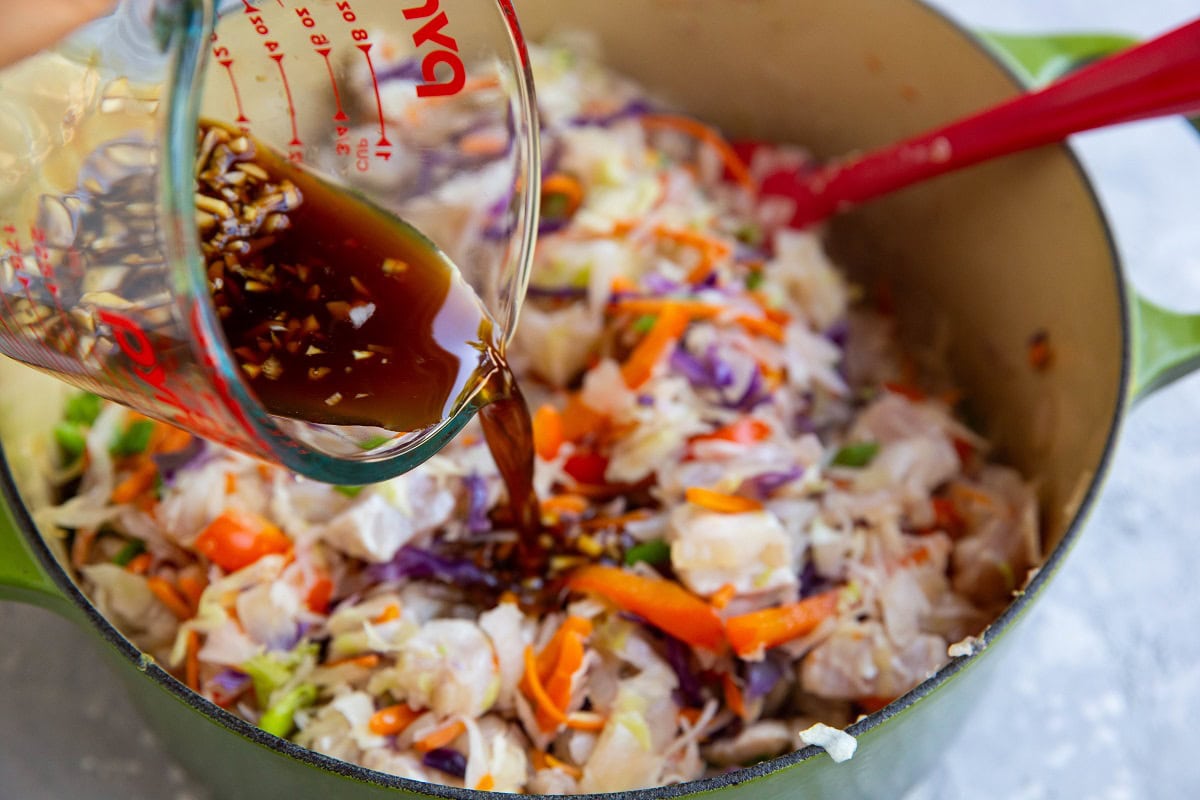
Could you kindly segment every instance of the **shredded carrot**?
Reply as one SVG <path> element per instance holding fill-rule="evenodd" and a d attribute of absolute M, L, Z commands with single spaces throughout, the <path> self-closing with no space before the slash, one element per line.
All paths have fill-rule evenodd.
<path fill-rule="evenodd" d="M 545 762 L 548 767 L 560 770 L 566 773 L 577 780 L 582 778 L 583 774 L 582 769 L 576 766 L 563 761 L 547 753 L 545 756 Z"/>
<path fill-rule="evenodd" d="M 214 520 L 199 534 L 194 545 L 196 550 L 229 572 L 238 570 L 267 555 L 289 553 L 292 549 L 291 540 L 271 521 L 259 515 L 231 507 Z"/>
<path fill-rule="evenodd" d="M 382 709 L 374 713 L 369 720 L 368 726 L 370 731 L 376 735 L 383 736 L 397 735 L 407 728 L 410 724 L 418 718 L 422 712 L 414 710 L 406 704 L 396 704 Z"/>
<path fill-rule="evenodd" d="M 599 714 L 593 712 L 579 711 L 568 713 L 565 724 L 568 728 L 579 730 L 595 732 L 603 730 L 607 722 L 606 718 Z"/>
<path fill-rule="evenodd" d="M 711 433 L 694 437 L 691 441 L 695 442 L 702 441 L 719 440 L 748 445 L 768 439 L 772 432 L 772 427 L 764 421 L 751 417 L 744 417 L 732 423 L 717 429 Z"/>
<path fill-rule="evenodd" d="M 467 155 L 479 155 L 484 156 L 500 154 L 505 150 L 508 144 L 508 139 L 490 130 L 484 130 L 465 134 L 458 140 L 458 147 L 461 152 Z"/>
<path fill-rule="evenodd" d="M 730 583 L 726 583 L 717 590 L 710 598 L 710 602 L 714 608 L 720 609 L 724 609 L 736 594 L 736 587 Z"/>
<path fill-rule="evenodd" d="M 896 381 L 887 381 L 883 383 L 883 388 L 887 391 L 902 396 L 911 401 L 916 402 L 920 402 L 926 400 L 926 394 L 919 388 L 909 383 Z"/>
<path fill-rule="evenodd" d="M 329 668 L 344 666 L 353 666 L 365 669 L 372 669 L 378 666 L 381 660 L 379 655 L 375 653 L 362 654 L 364 655 L 351 656 L 327 662 L 322 666 Z"/>
<path fill-rule="evenodd" d="M 476 784 L 475 789 L 477 791 L 490 791 L 494 789 L 495 785 L 495 780 L 491 773 L 485 773 Z"/>
<path fill-rule="evenodd" d="M 523 688 L 527 694 L 536 704 L 539 725 L 543 730 L 547 730 L 546 719 L 558 725 L 566 722 L 566 715 L 555 703 L 552 698 L 548 695 L 540 677 L 536 658 L 532 645 L 527 645 L 524 653 L 525 670 L 523 681 Z"/>
<path fill-rule="evenodd" d="M 608 421 L 608 416 L 593 409 L 584 402 L 580 393 L 574 393 L 569 396 L 565 409 L 562 414 L 562 434 L 565 441 L 577 442 L 590 435 L 600 434 L 604 429 Z"/>
<path fill-rule="evenodd" d="M 589 504 L 587 498 L 577 494 L 565 493 L 543 498 L 541 502 L 541 512 L 550 513 L 557 516 L 568 515 L 578 516 L 587 511 Z"/>
<path fill-rule="evenodd" d="M 559 725 L 569 721 L 566 712 L 570 699 L 572 679 L 584 662 L 584 642 L 591 633 L 592 627 L 590 620 L 574 615 L 567 617 L 541 652 L 535 656 L 531 647 L 527 649 L 526 670 L 520 688 L 536 703 L 539 726 L 545 731 L 552 731 Z"/>
<path fill-rule="evenodd" d="M 695 727 L 703 715 L 703 709 L 691 707 L 683 707 L 678 710 L 677 715 L 680 718 L 687 721 L 692 727 Z"/>
<path fill-rule="evenodd" d="M 631 297 L 619 299 L 609 305 L 609 310 L 615 313 L 624 313 L 636 316 L 655 315 L 662 315 L 668 307 L 683 313 L 691 320 L 713 319 L 727 310 L 722 306 L 697 300 L 645 297 Z"/>
<path fill-rule="evenodd" d="M 541 190 L 544 203 L 548 196 L 558 196 L 564 198 L 566 205 L 563 211 L 563 217 L 569 217 L 575 213 L 582 204 L 584 196 L 584 190 L 580 181 L 572 175 L 560 172 L 555 172 L 543 179 Z"/>
<path fill-rule="evenodd" d="M 856 703 L 868 714 L 878 711 L 890 704 L 896 698 L 883 696 L 864 696 L 856 699 Z"/>
<path fill-rule="evenodd" d="M 553 405 L 545 404 L 537 409 L 532 419 L 534 444 L 537 455 L 544 460 L 553 460 L 558 454 L 564 440 L 562 416 Z"/>
<path fill-rule="evenodd" d="M 148 447 L 149 452 L 165 454 L 179 452 L 188 446 L 192 440 L 192 434 L 182 429 L 160 421 L 154 421 L 154 427 Z"/>
<path fill-rule="evenodd" d="M 689 487 L 685 493 L 686 501 L 695 505 L 715 512 L 732 514 L 753 512 L 762 510 L 763 506 L 760 501 L 750 498 L 723 493 L 699 487 Z"/>
<path fill-rule="evenodd" d="M 544 694 L 554 705 L 557 715 L 546 714 L 544 719 L 540 708 L 538 718 L 543 730 L 554 730 L 555 724 L 566 721 L 565 713 L 571 698 L 572 679 L 583 663 L 585 655 L 584 638 L 575 631 L 564 636 L 559 649 L 559 653 L 551 673 L 544 681 L 539 681 L 544 687 Z"/>
<path fill-rule="evenodd" d="M 88 529 L 77 530 L 72 541 L 70 559 L 73 566 L 78 569 L 86 565 L 89 559 L 92 547 L 97 537 L 97 531 Z"/>
<path fill-rule="evenodd" d="M 724 633 L 721 620 L 711 606 L 676 582 L 660 578 L 647 577 L 615 567 L 595 564 L 577 568 L 567 579 L 566 586 L 573 591 L 596 593 L 621 608 L 639 615 L 652 624 L 691 645 L 719 651 L 724 645 Z"/>
<path fill-rule="evenodd" d="M 186 685 L 194 691 L 199 691 L 199 662 L 200 636 L 196 630 L 190 629 L 187 634 L 186 643 L 185 678 Z"/>
<path fill-rule="evenodd" d="M 152 556 L 148 552 L 143 552 L 131 559 L 126 566 L 126 570 L 134 574 L 143 575 L 149 570 L 152 562 Z"/>
<path fill-rule="evenodd" d="M 203 578 L 190 574 L 184 574 L 179 577 L 177 581 L 179 593 L 186 599 L 191 610 L 193 617 L 198 611 L 201 597 L 206 587 L 207 583 Z"/>
<path fill-rule="evenodd" d="M 725 672 L 722 677 L 723 692 L 726 705 L 731 710 L 743 720 L 747 719 L 747 709 L 743 692 L 731 675 Z"/>
<path fill-rule="evenodd" d="M 931 503 L 935 517 L 933 529 L 944 531 L 952 537 L 957 538 L 965 532 L 966 522 L 951 499 L 939 497 L 933 497 Z"/>
<path fill-rule="evenodd" d="M 192 618 L 192 611 L 187 602 L 175 587 L 164 578 L 157 576 L 151 576 L 146 579 L 147 585 L 151 591 L 172 613 L 178 620 L 186 620 Z"/>
<path fill-rule="evenodd" d="M 332 597 L 333 583 L 331 579 L 325 576 L 320 576 L 313 584 L 306 595 L 305 604 L 309 610 L 315 613 L 322 614 L 327 612 Z"/>
<path fill-rule="evenodd" d="M 401 609 L 397 603 L 390 603 L 375 617 L 372 619 L 372 623 L 378 625 L 397 619 L 401 616 Z"/>
<path fill-rule="evenodd" d="M 784 311 L 775 307 L 772 303 L 771 299 L 761 291 L 753 291 L 748 293 L 763 312 L 764 316 L 769 319 L 782 325 L 785 325 L 791 321 L 791 315 Z"/>
<path fill-rule="evenodd" d="M 653 129 L 674 129 L 687 134 L 713 147 L 721 157 L 727 169 L 734 179 L 750 192 L 757 193 L 757 187 L 746 165 L 726 140 L 711 127 L 687 117 L 665 114 L 647 114 L 640 118 L 644 126 Z"/>
<path fill-rule="evenodd" d="M 714 320 L 718 322 L 731 322 L 740 326 L 752 334 L 766 337 L 778 342 L 784 341 L 786 337 L 783 325 L 773 319 L 744 314 L 739 314 L 721 319 L 730 310 L 720 305 L 697 300 L 643 297 L 621 298 L 610 304 L 609 309 L 615 313 L 626 313 L 638 316 L 660 314 L 668 307 L 673 308 L 687 316 L 691 320 Z"/>
<path fill-rule="evenodd" d="M 622 293 L 630 293 L 638 291 L 639 287 L 631 278 L 623 275 L 617 275 L 612 280 L 610 286 L 610 293 L 614 295 L 618 295 Z"/>
<path fill-rule="evenodd" d="M 993 501 L 991 496 L 981 490 L 967 484 L 956 482 L 950 485 L 949 490 L 950 494 L 956 505 L 961 506 L 966 503 L 973 503 L 985 507 L 989 507 L 993 505 Z"/>
<path fill-rule="evenodd" d="M 650 331 L 639 342 L 621 368 L 623 378 L 629 388 L 636 389 L 646 383 L 652 376 L 654 369 L 687 328 L 690 320 L 687 313 L 672 303 L 668 303 L 663 306 L 662 310 Z"/>
<path fill-rule="evenodd" d="M 611 516 L 598 516 L 579 522 L 580 526 L 585 530 L 591 531 L 609 528 L 623 528 L 627 523 L 645 519 L 650 513 L 642 508 L 627 513 Z"/>
<path fill-rule="evenodd" d="M 781 343 L 785 341 L 786 336 L 784 327 L 774 320 L 747 315 L 738 315 L 734 321 L 751 334 L 765 337 Z"/>
<path fill-rule="evenodd" d="M 732 617 L 725 621 L 726 634 L 737 655 L 744 658 L 807 634 L 817 627 L 822 621 L 836 613 L 838 601 L 838 590 L 831 590 L 783 606 L 764 609 Z"/>
<path fill-rule="evenodd" d="M 224 478 L 225 481 L 224 488 L 226 495 L 231 495 L 237 493 L 238 483 L 238 476 L 233 472 L 226 472 Z"/>
<path fill-rule="evenodd" d="M 113 504 L 125 504 L 130 503 L 153 486 L 158 471 L 155 462 L 147 457 L 143 457 L 138 462 L 134 470 L 114 488 L 111 498 Z"/>
<path fill-rule="evenodd" d="M 426 753 L 447 746 L 466 731 L 466 724 L 461 720 L 456 720 L 439 728 L 422 738 L 414 741 L 413 748 L 422 753 Z"/>

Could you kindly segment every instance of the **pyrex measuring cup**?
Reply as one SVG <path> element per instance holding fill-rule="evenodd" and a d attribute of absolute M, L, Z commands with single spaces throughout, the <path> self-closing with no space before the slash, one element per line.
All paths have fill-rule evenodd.
<path fill-rule="evenodd" d="M 362 426 L 322 425 L 274 416 L 262 406 L 228 348 L 212 304 L 199 247 L 194 193 L 198 119 L 210 119 L 237 130 L 408 220 L 454 262 L 492 317 L 500 347 L 510 337 L 525 288 L 534 235 L 539 165 L 531 85 L 523 42 L 506 0 L 126 0 L 111 15 L 87 25 L 58 45 L 0 71 L 0 351 L 82 387 L 217 441 L 324 481 L 354 483 L 384 479 L 412 467 L 433 453 L 471 418 L 481 381 L 467 381 L 448 402 L 446 419 L 420 431 L 397 432 Z"/>

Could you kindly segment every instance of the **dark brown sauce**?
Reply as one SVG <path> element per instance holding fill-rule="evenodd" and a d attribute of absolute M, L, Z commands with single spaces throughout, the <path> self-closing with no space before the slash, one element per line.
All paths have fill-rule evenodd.
<path fill-rule="evenodd" d="M 323 424 L 375 426 L 399 432 L 420 430 L 446 419 L 482 380 L 480 417 L 485 436 L 508 490 L 512 523 L 522 535 L 517 557 L 525 574 L 533 574 L 544 562 L 538 501 L 532 484 L 534 455 L 531 418 L 516 381 L 496 346 L 492 321 L 452 263 L 416 231 L 373 205 L 293 165 L 240 133 L 218 126 L 200 126 L 197 194 L 201 244 L 206 259 L 211 296 L 230 347 L 262 405 L 273 414 Z"/>

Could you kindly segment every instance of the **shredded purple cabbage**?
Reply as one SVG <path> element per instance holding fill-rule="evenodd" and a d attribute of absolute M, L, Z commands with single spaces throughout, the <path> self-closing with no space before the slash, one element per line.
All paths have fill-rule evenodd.
<path fill-rule="evenodd" d="M 225 668 L 213 675 L 209 680 L 210 685 L 218 687 L 227 695 L 236 695 L 247 689 L 251 683 L 251 678 L 248 674 L 232 668 Z"/>
<path fill-rule="evenodd" d="M 423 77 L 420 60 L 414 58 L 407 58 L 378 71 L 376 78 L 379 84 L 394 80 L 400 80 L 421 81 Z"/>
<path fill-rule="evenodd" d="M 468 530 L 472 533 L 481 533 L 491 529 L 491 523 L 488 514 L 488 493 L 486 480 L 474 472 L 463 478 L 467 493 L 467 522 Z"/>
<path fill-rule="evenodd" d="M 799 580 L 800 598 L 803 599 L 826 591 L 833 588 L 834 584 L 818 574 L 815 564 L 811 558 L 806 559 L 805 563 L 799 574 Z"/>
<path fill-rule="evenodd" d="M 679 680 L 676 692 L 676 700 L 682 706 L 697 708 L 704 704 L 702 693 L 702 682 L 691 666 L 690 649 L 686 644 L 672 636 L 664 634 L 666 650 L 666 659 Z"/>
<path fill-rule="evenodd" d="M 836 321 L 824 332 L 823 336 L 840 349 L 845 349 L 849 333 L 849 324 L 847 320 L 843 318 Z"/>
<path fill-rule="evenodd" d="M 703 358 L 697 357 L 681 344 L 672 353 L 669 359 L 669 366 L 676 373 L 684 377 L 696 388 L 723 389 L 732 385 L 735 379 L 732 367 L 718 356 L 716 346 L 709 346 Z"/>
<path fill-rule="evenodd" d="M 762 660 L 744 662 L 744 694 L 746 699 L 752 701 L 766 696 L 779 682 L 783 677 L 785 668 L 778 654 L 768 652 Z"/>
<path fill-rule="evenodd" d="M 754 476 L 743 481 L 742 488 L 750 490 L 750 494 L 757 499 L 762 500 L 768 498 L 776 491 L 785 485 L 801 477 L 804 473 L 803 467 L 793 466 L 787 470 L 766 472 Z"/>
<path fill-rule="evenodd" d="M 608 114 L 595 116 L 579 115 L 569 120 L 568 125 L 574 127 L 591 126 L 608 127 L 622 120 L 655 112 L 654 107 L 644 99 L 639 98 L 630 101 L 624 106 Z"/>
<path fill-rule="evenodd" d="M 278 637 L 265 643 L 268 650 L 272 651 L 287 652 L 293 650 L 305 633 L 305 627 L 300 624 L 293 623 L 290 630 L 283 633 Z"/>
<path fill-rule="evenodd" d="M 209 450 L 207 443 L 203 439 L 193 436 L 185 447 L 171 453 L 155 453 L 150 456 L 157 466 L 164 485 L 172 486 L 178 471 L 196 462 L 203 463 L 198 460 Z"/>
<path fill-rule="evenodd" d="M 677 282 L 659 274 L 655 273 L 649 273 L 640 280 L 642 284 L 652 295 L 668 295 L 681 290 L 682 286 Z"/>
<path fill-rule="evenodd" d="M 461 779 L 466 776 L 467 760 L 462 753 L 451 748 L 437 748 L 424 754 L 422 761 L 423 765 Z"/>
<path fill-rule="evenodd" d="M 483 570 L 473 562 L 464 558 L 452 559 L 409 545 L 401 548 L 390 562 L 371 566 L 367 570 L 374 581 L 398 581 L 404 579 L 431 579 L 450 584 L 496 588 L 499 582 L 495 576 Z"/>
<path fill-rule="evenodd" d="M 637 401 L 638 405 L 645 407 L 653 406 L 655 402 L 654 397 L 645 393 L 637 395 Z"/>
<path fill-rule="evenodd" d="M 761 371 L 756 365 L 752 372 L 745 388 L 740 396 L 735 400 L 725 404 L 729 408 L 745 412 L 751 412 L 760 405 L 770 401 L 771 395 L 765 388 Z"/>

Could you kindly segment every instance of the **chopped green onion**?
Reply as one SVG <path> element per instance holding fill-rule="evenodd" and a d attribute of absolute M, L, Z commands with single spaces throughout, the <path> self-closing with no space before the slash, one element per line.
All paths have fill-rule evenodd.
<path fill-rule="evenodd" d="M 635 545 L 627 550 L 624 558 L 625 564 L 631 566 L 639 562 L 645 562 L 652 565 L 665 564 L 670 558 L 670 546 L 665 540 L 655 539 Z"/>
<path fill-rule="evenodd" d="M 657 315 L 647 314 L 637 318 L 632 325 L 633 330 L 640 334 L 646 334 L 653 328 L 657 320 Z"/>
<path fill-rule="evenodd" d="M 101 411 L 102 401 L 99 396 L 86 392 L 82 392 L 71 396 L 66 402 L 64 412 L 64 419 L 68 422 L 89 426 L 93 424 Z"/>
<path fill-rule="evenodd" d="M 294 718 L 296 712 L 301 708 L 312 705 L 316 701 L 318 694 L 317 687 L 313 684 L 301 684 L 290 690 L 264 712 L 259 721 L 259 727 L 265 731 L 285 738 L 293 729 L 295 725 Z"/>
<path fill-rule="evenodd" d="M 358 444 L 361 450 L 368 451 L 373 450 L 392 441 L 394 437 L 390 436 L 380 435 L 364 441 Z"/>
<path fill-rule="evenodd" d="M 336 485 L 336 486 L 331 487 L 337 492 L 349 498 L 355 498 L 365 490 L 365 486 Z"/>
<path fill-rule="evenodd" d="M 756 271 L 758 270 L 748 273 L 744 282 L 746 290 L 754 291 L 760 288 L 764 282 L 765 279 L 762 271 Z"/>
<path fill-rule="evenodd" d="M 834 455 L 831 463 L 836 466 L 860 468 L 868 465 L 879 451 L 880 445 L 873 441 L 849 444 L 844 446 Z"/>
<path fill-rule="evenodd" d="M 295 670 L 306 657 L 314 657 L 320 648 L 315 642 L 300 642 L 294 649 L 286 653 L 274 652 L 255 655 L 241 664 L 238 668 L 251 677 L 259 707 L 265 708 L 270 701 L 271 695 L 290 680 Z"/>
<path fill-rule="evenodd" d="M 154 429 L 154 424 L 151 420 L 141 419 L 133 422 L 117 437 L 110 447 L 110 451 L 113 456 L 122 457 L 137 455 L 143 453 L 149 445 Z"/>
<path fill-rule="evenodd" d="M 126 566 L 137 556 L 145 551 L 145 545 L 142 539 L 130 539 L 117 553 L 112 559 L 112 563 L 122 567 Z"/>
<path fill-rule="evenodd" d="M 53 430 L 54 438 L 61 450 L 67 463 L 73 463 L 81 457 L 86 449 L 86 436 L 79 424 L 69 421 L 56 424 Z"/>
<path fill-rule="evenodd" d="M 747 245 L 754 247 L 761 245 L 763 241 L 763 232 L 762 228 L 755 224 L 747 223 L 738 228 L 735 233 L 735 238 Z"/>

